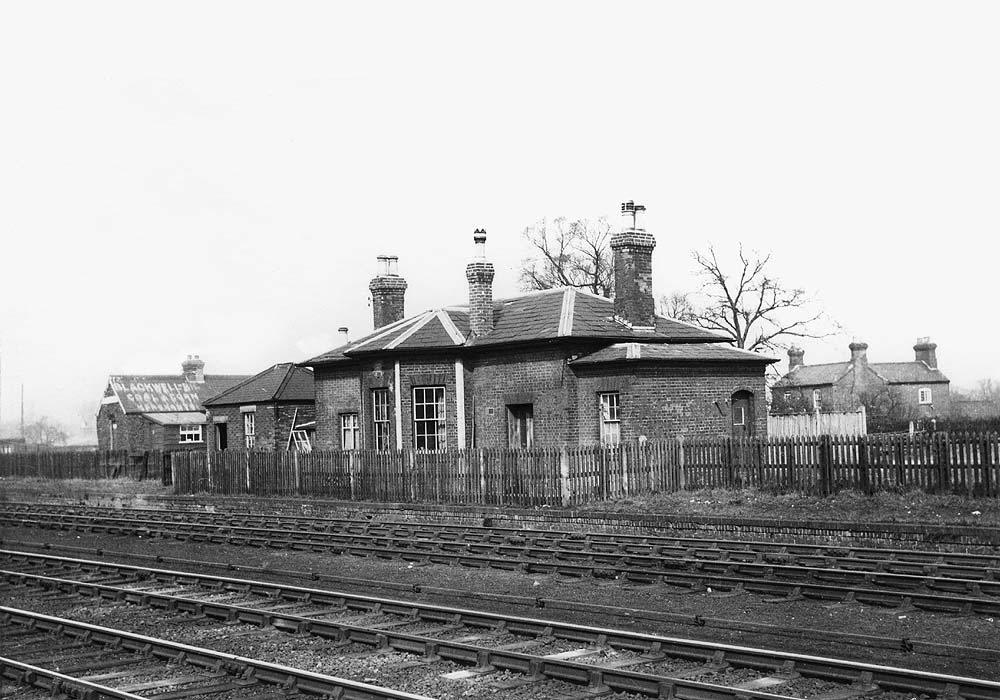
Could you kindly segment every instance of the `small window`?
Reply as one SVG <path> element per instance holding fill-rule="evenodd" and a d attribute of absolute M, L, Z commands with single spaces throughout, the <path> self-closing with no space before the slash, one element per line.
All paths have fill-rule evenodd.
<path fill-rule="evenodd" d="M 431 450 L 442 449 L 446 448 L 446 424 L 445 387 L 415 387 L 413 391 L 413 410 L 414 444 L 415 448 Z"/>
<path fill-rule="evenodd" d="M 601 416 L 601 444 L 608 446 L 618 445 L 620 441 L 620 392 L 604 392 L 599 395 Z"/>
<path fill-rule="evenodd" d="M 918 391 L 918 403 L 922 405 L 927 405 L 932 404 L 932 390 L 929 388 L 920 388 Z"/>
<path fill-rule="evenodd" d="M 245 447 L 248 449 L 253 449 L 255 442 L 255 413 L 248 412 L 243 414 L 244 422 Z"/>
<path fill-rule="evenodd" d="M 792 392 L 788 391 L 783 392 L 783 397 L 785 401 L 786 402 L 790 402 L 792 397 Z"/>
<path fill-rule="evenodd" d="M 820 390 L 816 389 L 812 392 L 813 409 L 818 411 L 821 407 L 821 394 Z"/>
<path fill-rule="evenodd" d="M 746 422 L 745 410 L 744 406 L 740 405 L 734 404 L 732 413 L 733 417 L 733 426 L 745 426 Z"/>
<path fill-rule="evenodd" d="M 390 449 L 390 391 L 385 388 L 372 390 L 373 406 L 373 418 L 374 448 L 378 450 Z"/>
<path fill-rule="evenodd" d="M 292 437 L 296 450 L 300 452 L 311 452 L 311 445 L 307 431 L 303 430 L 292 430 Z"/>
<path fill-rule="evenodd" d="M 109 433 L 109 450 L 114 450 L 116 441 L 115 438 L 116 437 L 117 423 L 114 419 L 110 422 Z"/>
<path fill-rule="evenodd" d="M 360 430 L 358 413 L 350 413 L 348 414 L 341 414 L 341 448 L 344 450 L 357 450 L 360 446 Z"/>
<path fill-rule="evenodd" d="M 180 425 L 180 443 L 199 443 L 203 442 L 203 425 Z"/>

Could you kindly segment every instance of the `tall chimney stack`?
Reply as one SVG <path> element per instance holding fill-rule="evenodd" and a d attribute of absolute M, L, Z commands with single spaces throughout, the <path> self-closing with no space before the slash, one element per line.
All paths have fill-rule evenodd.
<path fill-rule="evenodd" d="M 849 349 L 851 353 L 851 362 L 855 364 L 867 364 L 867 357 L 866 352 L 869 344 L 859 341 L 855 341 L 849 344 Z"/>
<path fill-rule="evenodd" d="M 469 285 L 469 317 L 471 334 L 475 337 L 481 337 L 490 333 L 494 327 L 492 284 L 495 274 L 494 267 L 486 258 L 485 249 L 486 231 L 482 229 L 476 229 L 474 233 L 475 257 L 467 266 L 466 275 Z"/>
<path fill-rule="evenodd" d="M 636 329 L 651 329 L 655 327 L 655 304 L 652 291 L 652 252 L 656 244 L 653 236 L 640 226 L 639 215 L 645 211 L 645 206 L 629 201 L 621 204 L 622 230 L 614 235 L 611 240 L 615 281 L 614 311 L 617 319 Z"/>
<path fill-rule="evenodd" d="M 205 363 L 201 360 L 198 355 L 188 355 L 186 360 L 182 361 L 182 371 L 187 381 L 193 383 L 204 383 L 204 367 Z"/>
<path fill-rule="evenodd" d="M 398 256 L 381 255 L 377 257 L 378 265 L 377 276 L 370 281 L 369 287 L 372 297 L 373 319 L 375 330 L 404 319 L 404 296 L 407 285 L 406 281 L 398 275 Z"/>
<path fill-rule="evenodd" d="M 937 369 L 936 350 L 937 345 L 930 341 L 929 337 L 921 337 L 913 347 L 916 361 L 926 363 L 929 368 L 933 369 Z"/>
<path fill-rule="evenodd" d="M 804 365 L 804 350 L 794 345 L 787 350 L 788 358 L 789 372 L 800 366 Z"/>

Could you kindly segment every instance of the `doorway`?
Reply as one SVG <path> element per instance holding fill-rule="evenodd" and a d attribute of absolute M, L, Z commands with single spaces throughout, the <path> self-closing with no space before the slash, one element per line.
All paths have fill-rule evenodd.
<path fill-rule="evenodd" d="M 215 423 L 216 437 L 216 449 L 221 451 L 227 449 L 228 445 L 228 438 L 227 423 Z"/>
<path fill-rule="evenodd" d="M 533 447 L 533 404 L 528 404 L 507 405 L 508 421 L 508 447 L 515 449 L 528 449 Z"/>
<path fill-rule="evenodd" d="M 732 418 L 732 438 L 751 438 L 754 434 L 754 407 L 753 394 L 748 391 L 737 391 L 731 396 Z"/>

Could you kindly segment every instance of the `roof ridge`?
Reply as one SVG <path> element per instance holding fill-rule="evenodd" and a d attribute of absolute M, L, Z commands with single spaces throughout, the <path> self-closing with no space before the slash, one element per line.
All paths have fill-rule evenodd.
<path fill-rule="evenodd" d="M 272 400 L 277 400 L 286 386 L 290 381 L 295 369 L 295 365 L 292 363 L 280 363 L 279 365 L 275 365 L 275 367 L 280 366 L 280 364 L 287 364 L 285 375 L 272 395 Z"/>
<path fill-rule="evenodd" d="M 200 403 L 204 406 L 211 402 L 216 402 L 216 400 L 223 397 L 248 384 L 259 377 L 269 372 L 279 366 L 282 363 L 277 363 L 262 371 L 250 376 L 234 385 L 215 395 L 210 397 Z"/>
<path fill-rule="evenodd" d="M 557 332 L 557 336 L 567 336 L 572 335 L 574 322 L 575 302 L 575 294 L 570 290 L 573 288 L 566 288 L 563 293 L 563 297 L 558 328 Z"/>
<path fill-rule="evenodd" d="M 440 309 L 436 312 L 436 316 L 445 330 L 455 343 L 457 345 L 464 345 L 467 339 L 460 331 L 448 313 L 444 309 Z"/>
<path fill-rule="evenodd" d="M 426 312 L 424 316 L 419 322 L 412 324 L 410 328 L 400 334 L 394 339 L 385 345 L 382 349 L 387 350 L 395 349 L 399 345 L 429 323 L 432 318 L 437 318 L 436 313 Z"/>

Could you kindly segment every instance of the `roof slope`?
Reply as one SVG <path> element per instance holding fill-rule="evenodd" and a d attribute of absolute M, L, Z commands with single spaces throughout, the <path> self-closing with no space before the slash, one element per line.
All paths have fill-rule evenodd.
<path fill-rule="evenodd" d="M 890 384 L 940 383 L 951 381 L 938 369 L 929 367 L 924 361 L 911 361 L 909 362 L 883 363 L 868 363 L 866 366 Z M 852 366 L 851 362 L 815 365 L 800 365 L 777 381 L 774 386 L 782 387 L 821 386 L 833 384 L 848 372 Z"/>
<path fill-rule="evenodd" d="M 246 379 L 247 375 L 205 375 L 204 382 L 198 383 L 190 382 L 182 375 L 112 375 L 109 379 L 109 389 L 119 402 L 126 413 L 189 412 L 203 410 L 202 405 L 204 400 L 229 388 L 235 384 Z"/>
<path fill-rule="evenodd" d="M 430 310 L 378 329 L 369 335 L 306 361 L 303 365 L 316 365 L 348 361 L 366 353 L 510 345 L 563 338 L 652 343 L 720 343 L 729 340 L 726 336 L 681 321 L 657 316 L 654 330 L 636 330 L 615 319 L 613 300 L 568 287 L 534 292 L 494 302 L 494 330 L 485 337 L 470 337 L 468 306 L 459 306 Z"/>
<path fill-rule="evenodd" d="M 584 365 L 628 361 L 671 361 L 748 362 L 771 363 L 778 362 L 778 359 L 730 346 L 711 344 L 648 344 L 636 343 L 617 343 L 571 361 L 571 365 Z"/>
<path fill-rule="evenodd" d="M 205 406 L 248 404 L 282 401 L 311 402 L 315 400 L 313 373 L 292 363 L 279 363 L 237 384 L 204 402 Z"/>

